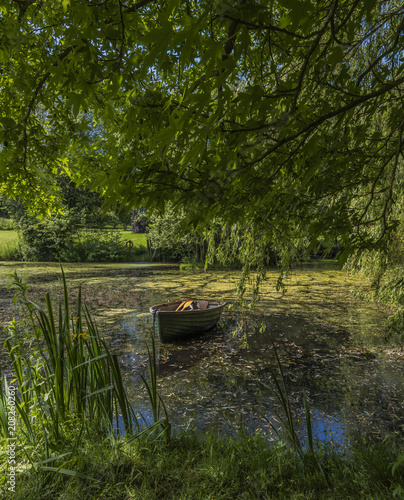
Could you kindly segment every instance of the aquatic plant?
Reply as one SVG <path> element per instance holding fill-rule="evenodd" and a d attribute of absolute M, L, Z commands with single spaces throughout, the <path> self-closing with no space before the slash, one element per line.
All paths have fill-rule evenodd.
<path fill-rule="evenodd" d="M 293 412 L 290 405 L 288 392 L 285 378 L 277 350 L 273 343 L 273 347 L 277 365 L 279 372 L 279 377 L 270 365 L 268 368 L 276 388 L 271 387 L 260 380 L 261 384 L 273 393 L 280 404 L 283 411 L 283 415 L 277 411 L 276 415 L 281 422 L 283 430 L 287 437 L 289 443 L 294 451 L 302 458 L 305 454 L 304 448 L 297 434 L 295 429 Z M 311 456 L 314 456 L 314 448 L 313 433 L 310 410 L 307 399 L 306 394 L 303 394 L 303 404 L 305 412 L 308 451 Z M 263 416 L 280 439 L 282 438 L 278 430 L 268 418 Z"/>
<path fill-rule="evenodd" d="M 165 405 L 161 396 L 158 392 L 157 387 L 157 362 L 155 344 L 154 338 L 152 335 L 152 351 L 147 346 L 149 365 L 150 383 L 142 376 L 141 377 L 144 383 L 147 390 L 152 407 L 153 417 L 155 423 L 160 420 L 162 412 L 164 411 L 164 415 L 168 423 L 168 417 Z"/>
<path fill-rule="evenodd" d="M 75 435 L 75 449 L 84 435 L 110 436 L 124 432 L 127 437 L 140 435 L 141 426 L 126 393 L 117 356 L 112 354 L 93 321 L 87 307 L 83 305 L 79 290 L 76 309 L 72 315 L 69 301 L 66 279 L 62 268 L 63 301 L 56 314 L 49 293 L 45 298 L 46 307 L 42 308 L 27 298 L 27 286 L 15 271 L 10 287 L 16 290 L 14 301 L 22 315 L 18 322 L 15 318 L 9 325 L 9 337 L 5 343 L 13 368 L 15 379 L 9 385 L 5 377 L 0 392 L 0 437 L 10 438 L 7 404 L 10 394 L 10 385 L 17 386 L 15 392 L 15 405 L 19 431 L 25 442 L 21 447 L 23 453 L 28 446 L 38 450 L 41 446 L 46 448 L 46 461 L 35 464 L 29 459 L 32 466 L 49 466 L 49 462 L 56 458 L 50 452 L 57 450 L 67 436 Z M 168 439 L 170 428 L 167 414 L 160 418 L 159 411 L 155 409 L 156 401 L 162 401 L 157 391 L 156 368 L 150 365 L 151 401 L 156 418 L 152 428 L 161 424 Z M 156 362 L 155 355 L 150 358 L 151 364 Z"/>

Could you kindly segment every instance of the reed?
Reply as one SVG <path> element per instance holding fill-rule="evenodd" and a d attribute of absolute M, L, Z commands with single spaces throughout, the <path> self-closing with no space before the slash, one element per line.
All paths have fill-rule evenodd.
<path fill-rule="evenodd" d="M 47 449 L 57 449 L 65 434 L 74 429 L 76 436 L 75 448 L 79 446 L 82 435 L 108 435 L 124 433 L 127 437 L 140 435 L 141 427 L 134 410 L 127 397 L 117 356 L 111 353 L 106 343 L 101 336 L 86 306 L 82 304 L 81 290 L 79 292 L 76 306 L 73 313 L 69 300 L 66 278 L 62 268 L 63 300 L 56 313 L 49 293 L 45 297 L 45 307 L 41 307 L 27 298 L 27 286 L 15 271 L 11 285 L 15 292 L 14 301 L 23 315 L 19 321 L 14 319 L 9 326 L 9 337 L 5 343 L 12 365 L 15 377 L 13 383 L 18 385 L 18 394 L 16 398 L 16 407 L 19 418 L 19 430 L 23 433 L 25 443 L 37 446 L 39 442 Z M 155 343 L 149 356 L 150 363 L 150 383 L 145 382 L 149 394 L 156 426 L 161 425 L 166 435 L 169 429 L 168 416 L 160 417 L 162 400 L 157 391 Z M 0 435 L 7 438 L 9 434 L 7 418 L 8 385 L 5 377 L 0 392 Z M 49 468 L 52 456 L 47 451 L 44 464 Z"/>
<path fill-rule="evenodd" d="M 167 411 L 163 400 L 158 392 L 157 385 L 157 364 L 155 344 L 154 337 L 152 335 L 152 349 L 150 352 L 149 346 L 147 347 L 149 364 L 149 383 L 142 375 L 141 377 L 148 393 L 150 404 L 151 402 L 154 423 L 160 423 L 168 443 L 170 439 L 171 429 L 171 425 L 169 422 Z M 164 417 L 160 416 L 164 413 Z"/>
<path fill-rule="evenodd" d="M 283 411 L 282 415 L 279 411 L 276 415 L 282 424 L 283 430 L 287 437 L 287 440 L 295 452 L 302 458 L 306 453 L 298 436 L 295 429 L 293 412 L 290 405 L 288 392 L 285 378 L 277 350 L 273 343 L 274 352 L 279 375 L 277 375 L 271 366 L 268 367 L 273 381 L 275 385 L 275 389 L 261 381 L 259 382 L 274 394 Z M 314 457 L 314 447 L 313 434 L 310 410 L 307 399 L 306 394 L 303 394 L 303 403 L 305 411 L 307 438 L 307 445 L 309 454 Z M 282 438 L 276 427 L 264 415 L 264 418 L 269 424 L 279 438 Z"/>

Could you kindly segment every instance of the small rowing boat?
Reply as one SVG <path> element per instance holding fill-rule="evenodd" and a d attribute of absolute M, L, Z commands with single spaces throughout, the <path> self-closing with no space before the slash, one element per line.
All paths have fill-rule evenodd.
<path fill-rule="evenodd" d="M 211 301 L 203 300 L 187 300 L 155 305 L 150 307 L 150 311 L 153 315 L 153 329 L 158 331 L 160 342 L 169 342 L 175 340 L 182 339 L 207 332 L 216 326 L 226 302 Z"/>

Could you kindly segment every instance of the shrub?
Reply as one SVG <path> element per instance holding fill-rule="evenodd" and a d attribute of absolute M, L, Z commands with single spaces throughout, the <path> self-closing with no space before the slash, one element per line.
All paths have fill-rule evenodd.
<path fill-rule="evenodd" d="M 61 259 L 61 254 L 64 249 L 68 247 L 71 241 L 74 228 L 69 218 L 57 215 L 41 220 L 28 215 L 23 215 L 19 220 L 18 225 L 22 235 L 23 241 L 21 245 L 21 249 L 23 260 L 30 261 L 57 261 Z"/>
<path fill-rule="evenodd" d="M 0 230 L 13 230 L 14 228 L 14 223 L 12 219 L 0 217 Z"/>
<path fill-rule="evenodd" d="M 187 258 L 191 258 L 197 262 L 203 262 L 205 257 L 206 249 L 204 238 L 194 231 L 184 230 L 185 224 L 185 214 L 183 210 L 175 209 L 172 204 L 168 203 L 165 208 L 164 214 L 154 213 L 149 216 L 148 233 L 148 238 L 150 242 L 151 256 L 151 260 L 173 261 L 178 262 Z"/>
<path fill-rule="evenodd" d="M 75 239 L 67 246 L 61 250 L 60 255 L 61 260 L 72 262 L 118 262 L 125 261 L 127 256 L 127 250 L 124 241 L 118 233 L 111 231 L 107 231 L 109 232 L 98 230 L 93 231 L 81 231 Z"/>

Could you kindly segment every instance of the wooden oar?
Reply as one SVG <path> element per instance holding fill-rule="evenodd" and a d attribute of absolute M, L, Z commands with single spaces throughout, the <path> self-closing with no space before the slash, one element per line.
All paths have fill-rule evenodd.
<path fill-rule="evenodd" d="M 180 304 L 176 310 L 176 312 L 178 311 L 182 311 L 186 309 L 186 308 L 192 304 L 193 300 L 187 300 L 189 301 L 184 301 Z"/>
<path fill-rule="evenodd" d="M 190 300 L 186 301 L 186 302 L 182 308 L 182 310 L 184 310 L 188 307 L 193 303 L 193 300 Z"/>

